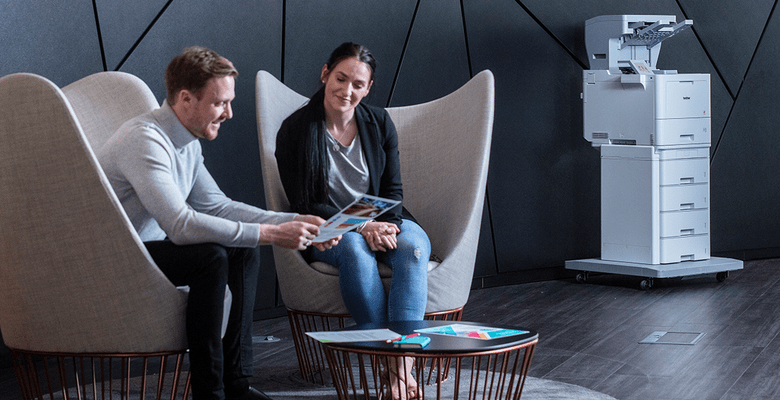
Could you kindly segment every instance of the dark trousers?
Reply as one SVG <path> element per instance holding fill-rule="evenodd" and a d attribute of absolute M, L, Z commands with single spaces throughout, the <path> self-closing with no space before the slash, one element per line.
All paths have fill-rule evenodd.
<path fill-rule="evenodd" d="M 258 248 L 230 248 L 211 243 L 178 246 L 168 240 L 145 242 L 146 247 L 155 262 L 172 283 L 178 286 L 186 285 L 190 287 L 188 299 L 186 321 L 193 400 L 220 400 L 240 396 L 248 390 L 252 369 L 252 322 L 260 259 Z M 221 339 L 221 330 L 226 284 L 232 292 L 232 302 L 225 336 Z"/>

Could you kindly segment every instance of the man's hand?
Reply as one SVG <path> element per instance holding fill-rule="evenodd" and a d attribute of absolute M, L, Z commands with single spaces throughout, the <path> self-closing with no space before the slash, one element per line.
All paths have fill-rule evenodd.
<path fill-rule="evenodd" d="M 264 232 L 264 238 L 261 238 L 262 241 L 266 241 L 283 248 L 292 249 L 305 250 L 314 238 L 319 234 L 319 230 L 318 226 L 307 222 L 297 221 L 293 221 L 284 223 L 277 225 L 266 225 Z"/>
<path fill-rule="evenodd" d="M 294 221 L 300 221 L 309 223 L 315 225 L 319 227 L 326 222 L 323 218 L 313 215 L 297 215 L 294 219 Z M 324 251 L 333 247 L 337 245 L 341 238 L 341 235 L 336 238 L 332 239 L 322 242 L 308 242 L 320 251 Z"/>
<path fill-rule="evenodd" d="M 315 225 L 319 227 L 320 226 L 326 222 L 325 219 L 315 215 L 304 215 L 300 214 L 296 216 L 295 216 L 293 220 L 296 221 L 300 221 L 309 223 Z"/>

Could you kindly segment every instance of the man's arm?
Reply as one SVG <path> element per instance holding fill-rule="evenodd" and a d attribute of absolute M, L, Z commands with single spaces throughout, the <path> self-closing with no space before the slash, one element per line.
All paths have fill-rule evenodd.
<path fill-rule="evenodd" d="M 125 180 L 132 189 L 130 196 L 137 197 L 137 201 L 141 205 L 134 212 L 149 215 L 143 218 L 153 219 L 170 239 L 176 244 L 188 244 L 212 242 L 234 247 L 251 247 L 257 245 L 261 228 L 259 223 L 234 221 L 219 216 L 201 212 L 187 202 L 186 195 L 199 177 L 192 168 L 182 164 L 182 159 L 201 160 L 199 146 L 183 149 L 190 152 L 178 158 L 172 145 L 163 134 L 148 125 L 141 125 L 122 135 L 121 141 L 108 156 L 115 167 L 119 179 Z M 294 214 L 281 218 L 287 221 L 292 221 Z"/>
<path fill-rule="evenodd" d="M 213 178 L 204 166 L 201 166 L 193 189 L 187 201 L 197 210 L 229 220 L 260 224 L 258 244 L 274 244 L 287 248 L 297 248 L 308 240 L 319 234 L 318 226 L 324 223 L 324 219 L 318 217 L 264 210 L 229 198 L 221 191 Z"/>

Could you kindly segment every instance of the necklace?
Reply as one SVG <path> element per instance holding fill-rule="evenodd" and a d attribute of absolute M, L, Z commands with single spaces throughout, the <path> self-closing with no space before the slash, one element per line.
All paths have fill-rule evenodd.
<path fill-rule="evenodd" d="M 332 130 L 326 127 L 326 129 L 330 135 L 334 140 L 334 144 L 333 148 L 336 152 L 343 148 L 347 148 L 352 142 L 357 134 L 357 130 L 354 117 L 347 123 L 345 128 L 338 133 L 334 133 L 335 129 Z M 346 140 L 347 144 L 344 143 Z"/>

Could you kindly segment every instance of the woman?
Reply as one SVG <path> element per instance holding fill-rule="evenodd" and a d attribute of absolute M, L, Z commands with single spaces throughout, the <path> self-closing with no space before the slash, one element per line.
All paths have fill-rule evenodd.
<path fill-rule="evenodd" d="M 276 156 L 281 179 L 293 211 L 313 214 L 327 219 L 361 195 L 366 194 L 402 201 L 402 192 L 396 128 L 384 109 L 360 103 L 372 87 L 376 61 L 368 49 L 357 44 L 345 43 L 334 50 L 321 72 L 322 88 L 312 96 L 309 102 L 286 119 L 278 132 Z M 342 297 L 352 317 L 358 324 L 423 319 L 427 298 L 427 267 L 431 251 L 428 237 L 411 215 L 400 204 L 379 217 L 344 235 L 337 246 L 326 250 L 310 249 L 304 254 L 308 261 L 323 261 L 338 268 Z M 416 386 L 408 367 L 398 365 L 408 393 L 397 393 L 393 386 L 393 398 L 414 397 Z M 388 297 L 384 292 L 377 268 L 377 261 L 383 262 L 394 270 Z M 398 372 L 395 368 L 388 368 L 391 375 Z"/>

